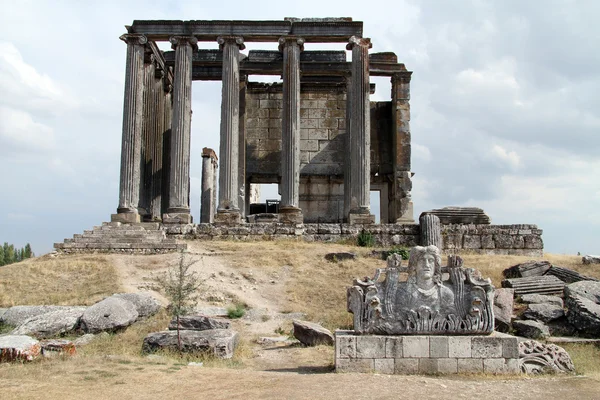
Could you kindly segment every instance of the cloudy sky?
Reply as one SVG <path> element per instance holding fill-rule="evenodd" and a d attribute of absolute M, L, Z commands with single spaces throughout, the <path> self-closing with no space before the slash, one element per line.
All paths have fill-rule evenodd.
<path fill-rule="evenodd" d="M 393 51 L 413 72 L 411 98 L 415 218 L 424 210 L 446 206 L 475 206 L 483 208 L 496 224 L 534 223 L 543 229 L 546 252 L 600 254 L 600 23 L 600 3 L 594 0 L 482 1 L 346 1 L 337 3 L 318 1 L 286 2 L 261 0 L 259 8 L 256 2 L 142 1 L 0 1 L 0 168 L 3 178 L 0 191 L 0 240 L 22 246 L 29 241 L 37 255 L 52 250 L 52 244 L 110 219 L 118 204 L 119 169 L 124 75 L 126 45 L 117 38 L 134 19 L 229 19 L 280 20 L 287 16 L 302 17 L 348 16 L 364 22 L 364 34 L 372 39 L 374 52 Z M 196 220 L 199 216 L 201 149 L 206 146 L 218 149 L 220 83 L 197 82 L 193 88 L 192 159 L 192 209 Z M 389 82 L 377 77 L 375 100 L 389 100 Z M 201 48 L 217 48 L 216 43 L 201 43 Z M 343 45 L 331 45 L 331 49 L 343 49 Z"/>

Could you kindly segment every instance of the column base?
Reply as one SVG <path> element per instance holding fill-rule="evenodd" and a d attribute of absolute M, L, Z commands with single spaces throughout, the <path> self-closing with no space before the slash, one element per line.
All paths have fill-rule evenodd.
<path fill-rule="evenodd" d="M 303 224 L 303 214 L 301 209 L 297 207 L 289 206 L 279 207 L 279 212 L 278 216 L 279 222 L 290 225 Z"/>
<path fill-rule="evenodd" d="M 162 222 L 165 224 L 189 224 L 193 222 L 193 219 L 191 214 L 187 213 L 165 213 L 162 217 Z"/>
<path fill-rule="evenodd" d="M 415 222 L 414 218 L 413 203 L 411 200 L 410 202 L 408 202 L 406 210 L 400 218 L 397 218 L 395 222 L 399 224 L 414 224 Z"/>
<path fill-rule="evenodd" d="M 239 210 L 219 210 L 215 216 L 214 221 L 215 224 L 228 225 L 239 225 L 241 222 L 241 215 Z"/>
<path fill-rule="evenodd" d="M 139 214 L 134 212 L 125 212 L 127 213 L 123 213 L 111 214 L 111 222 L 117 222 L 130 224 L 133 223 L 140 223 L 141 219 Z"/>
<path fill-rule="evenodd" d="M 371 214 L 357 213 L 350 213 L 348 217 L 348 223 L 351 225 L 366 225 L 375 224 L 375 215 Z"/>

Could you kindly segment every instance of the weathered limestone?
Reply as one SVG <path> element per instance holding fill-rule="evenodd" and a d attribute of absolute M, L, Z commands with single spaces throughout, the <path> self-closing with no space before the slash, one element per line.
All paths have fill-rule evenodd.
<path fill-rule="evenodd" d="M 109 297 L 89 307 L 83 314 L 81 318 L 82 327 L 86 333 L 96 333 L 104 331 L 115 331 L 126 327 L 135 322 L 138 317 L 138 313 L 135 305 L 131 302 L 127 300 L 114 297 Z"/>
<path fill-rule="evenodd" d="M 544 324 L 540 322 L 532 320 L 513 320 L 512 325 L 518 335 L 528 338 L 537 339 L 543 339 L 551 335 L 548 327 Z"/>
<path fill-rule="evenodd" d="M 372 46 L 369 38 L 351 37 L 347 49 L 352 51 L 352 67 L 351 90 L 349 94 L 351 103 L 349 127 L 346 140 L 349 144 L 349 169 L 351 178 L 350 185 L 343 190 L 350 190 L 350 204 L 348 218 L 349 224 L 369 224 L 375 222 L 375 216 L 370 214 L 370 105 L 369 96 L 370 92 L 369 75 L 369 58 L 368 51 Z"/>
<path fill-rule="evenodd" d="M 229 329 L 212 329 L 203 331 L 193 330 L 183 330 L 179 331 L 182 345 L 182 351 L 187 352 L 205 352 L 213 355 L 218 358 L 227 359 L 232 358 L 238 342 L 238 333 Z M 148 334 L 144 340 L 142 350 L 148 354 L 162 348 L 167 348 L 173 350 L 178 350 L 178 332 L 175 330 L 157 332 Z"/>
<path fill-rule="evenodd" d="M 39 343 L 37 340 L 25 335 L 0 335 L 0 362 L 21 361 L 31 361 L 40 355 L 41 348 Z"/>
<path fill-rule="evenodd" d="M 320 344 L 333 345 L 334 341 L 334 338 L 330 331 L 324 328 L 318 324 L 306 321 L 294 320 L 293 323 L 294 333 L 294 337 L 306 346 L 315 346 Z"/>
<path fill-rule="evenodd" d="M 594 255 L 587 255 L 582 257 L 582 263 L 585 264 L 600 264 L 600 256 Z"/>
<path fill-rule="evenodd" d="M 505 288 L 496 288 L 494 294 L 494 307 L 495 329 L 496 330 L 504 332 L 508 332 L 511 325 L 511 321 L 513 316 L 514 300 L 514 290 Z"/>
<path fill-rule="evenodd" d="M 419 218 L 420 230 L 421 246 L 427 246 L 431 245 L 435 246 L 439 248 L 443 248 L 443 244 L 441 234 L 441 226 L 439 218 L 436 215 L 423 213 Z"/>
<path fill-rule="evenodd" d="M 519 367 L 522 372 L 529 374 L 535 374 L 547 372 L 560 373 L 574 373 L 575 369 L 574 365 L 568 353 L 562 347 L 552 344 L 544 344 L 533 340 L 519 341 Z"/>
<path fill-rule="evenodd" d="M 300 53 L 303 49 L 304 39 L 295 37 L 281 37 L 279 41 L 279 48 L 283 53 L 283 97 L 282 120 L 281 193 L 280 213 L 282 214 L 282 222 L 297 223 L 302 223 L 302 211 L 299 207 L 300 158 Z"/>
<path fill-rule="evenodd" d="M 231 325 L 230 321 L 223 318 L 215 318 L 203 315 L 188 315 L 179 317 L 179 329 L 182 330 L 199 330 L 198 331 L 214 329 L 229 329 Z M 169 324 L 168 330 L 175 330 L 178 328 L 177 319 L 173 318 Z"/>
<path fill-rule="evenodd" d="M 191 218 L 189 204 L 190 143 L 191 129 L 191 80 L 193 52 L 197 49 L 197 38 L 184 36 L 173 36 L 169 39 L 176 52 L 173 92 L 173 103 L 172 126 L 170 148 L 169 203 L 167 215 L 163 216 L 163 222 L 191 223 Z"/>
<path fill-rule="evenodd" d="M 140 222 L 139 210 L 140 176 L 141 154 L 143 102 L 144 46 L 147 42 L 147 38 L 143 35 L 131 34 L 121 35 L 120 39 L 127 43 L 127 53 L 124 102 L 123 113 L 123 122 L 119 200 L 119 205 L 117 209 L 117 214 L 112 215 L 111 220 L 131 223 Z"/>
<path fill-rule="evenodd" d="M 216 212 L 216 194 L 217 190 L 216 183 L 216 169 L 218 168 L 217 157 L 213 150 L 205 147 L 202 153 L 202 180 L 201 213 L 201 223 L 212 223 L 214 220 L 214 216 Z"/>
<path fill-rule="evenodd" d="M 463 269 L 461 257 L 449 256 L 447 267 L 442 267 L 439 251 L 434 245 L 426 247 L 415 247 L 411 249 L 408 267 L 390 267 L 377 270 L 374 278 L 354 279 L 354 285 L 347 290 L 347 310 L 354 314 L 354 331 L 361 334 L 432 334 L 436 335 L 449 334 L 488 334 L 493 331 L 494 326 L 493 301 L 494 289 L 489 279 L 483 279 L 474 269 Z M 408 281 L 399 282 L 399 275 L 404 272 L 408 273 Z M 442 273 L 448 273 L 449 280 L 442 282 Z M 386 276 L 383 281 L 378 280 L 383 272 Z"/>
<path fill-rule="evenodd" d="M 567 285 L 565 289 L 565 305 L 568 309 L 567 314 L 567 319 L 581 332 L 592 335 L 593 337 L 600 338 L 600 282 L 586 281 L 582 281 Z"/>
<path fill-rule="evenodd" d="M 87 307 L 70 307 L 68 308 L 38 315 L 30 318 L 21 323 L 11 334 L 16 335 L 25 335 L 34 336 L 38 338 L 45 338 L 52 337 L 72 332 L 78 328 L 80 319 Z"/>
<path fill-rule="evenodd" d="M 566 283 L 554 276 L 544 275 L 546 276 L 534 276 L 530 277 L 506 279 L 502 281 L 502 287 L 509 288 L 513 288 L 515 295 L 530 294 L 538 294 L 551 295 L 555 294 L 562 295 Z"/>
<path fill-rule="evenodd" d="M 219 197 L 216 222 L 229 223 L 238 223 L 240 218 L 238 199 L 239 179 L 238 181 L 239 119 L 239 50 L 245 48 L 242 37 L 219 37 L 218 41 L 220 48 L 223 52 L 221 121 L 220 136 L 220 153 L 221 163 L 219 173 Z"/>
<path fill-rule="evenodd" d="M 426 211 L 426 213 L 436 214 L 439 217 L 442 224 L 485 224 L 489 225 L 491 221 L 489 217 L 482 209 L 474 207 L 443 207 L 445 208 Z"/>

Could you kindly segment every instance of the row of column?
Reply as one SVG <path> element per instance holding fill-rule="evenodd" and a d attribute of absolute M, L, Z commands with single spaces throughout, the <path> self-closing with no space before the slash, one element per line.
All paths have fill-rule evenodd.
<path fill-rule="evenodd" d="M 374 216 L 370 214 L 370 143 L 369 62 L 368 51 L 371 46 L 370 39 L 352 37 L 347 47 L 352 53 L 351 75 L 348 80 L 347 107 L 347 153 L 349 157 L 344 175 L 346 214 L 350 223 L 374 223 Z M 189 193 L 192 63 L 193 53 L 197 48 L 197 37 L 175 36 L 169 39 L 175 51 L 175 64 L 172 97 L 173 106 L 170 144 L 169 195 L 167 212 L 163 216 L 163 222 L 191 223 Z M 147 39 L 144 35 L 128 34 L 121 37 L 127 44 L 127 51 L 119 207 L 111 220 L 125 222 L 139 222 L 141 148 L 143 115 L 144 51 Z M 245 47 L 242 37 L 218 37 L 218 43 L 223 53 L 221 123 L 220 128 L 220 154 L 219 189 L 216 222 L 236 223 L 240 222 L 238 165 L 239 157 L 239 51 Z M 290 36 L 279 39 L 280 50 L 283 54 L 282 162 L 281 201 L 280 211 L 284 222 L 302 223 L 302 211 L 299 207 L 300 153 L 300 54 L 303 49 L 304 39 Z"/>

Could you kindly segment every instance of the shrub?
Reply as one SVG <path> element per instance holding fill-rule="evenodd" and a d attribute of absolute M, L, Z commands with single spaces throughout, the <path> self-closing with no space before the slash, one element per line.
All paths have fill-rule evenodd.
<path fill-rule="evenodd" d="M 386 256 L 385 258 L 389 257 L 390 255 L 397 254 L 401 256 L 402 260 L 408 260 L 409 256 L 409 251 L 411 250 L 404 248 L 398 248 L 394 247 L 386 252 Z"/>
<path fill-rule="evenodd" d="M 246 309 L 244 305 L 242 304 L 237 304 L 228 308 L 227 313 L 228 317 L 232 319 L 237 319 L 242 317 L 245 315 Z"/>
<path fill-rule="evenodd" d="M 365 231 L 364 229 L 358 234 L 357 241 L 358 246 L 363 247 L 373 247 L 375 243 L 375 239 L 372 234 L 371 232 Z"/>

